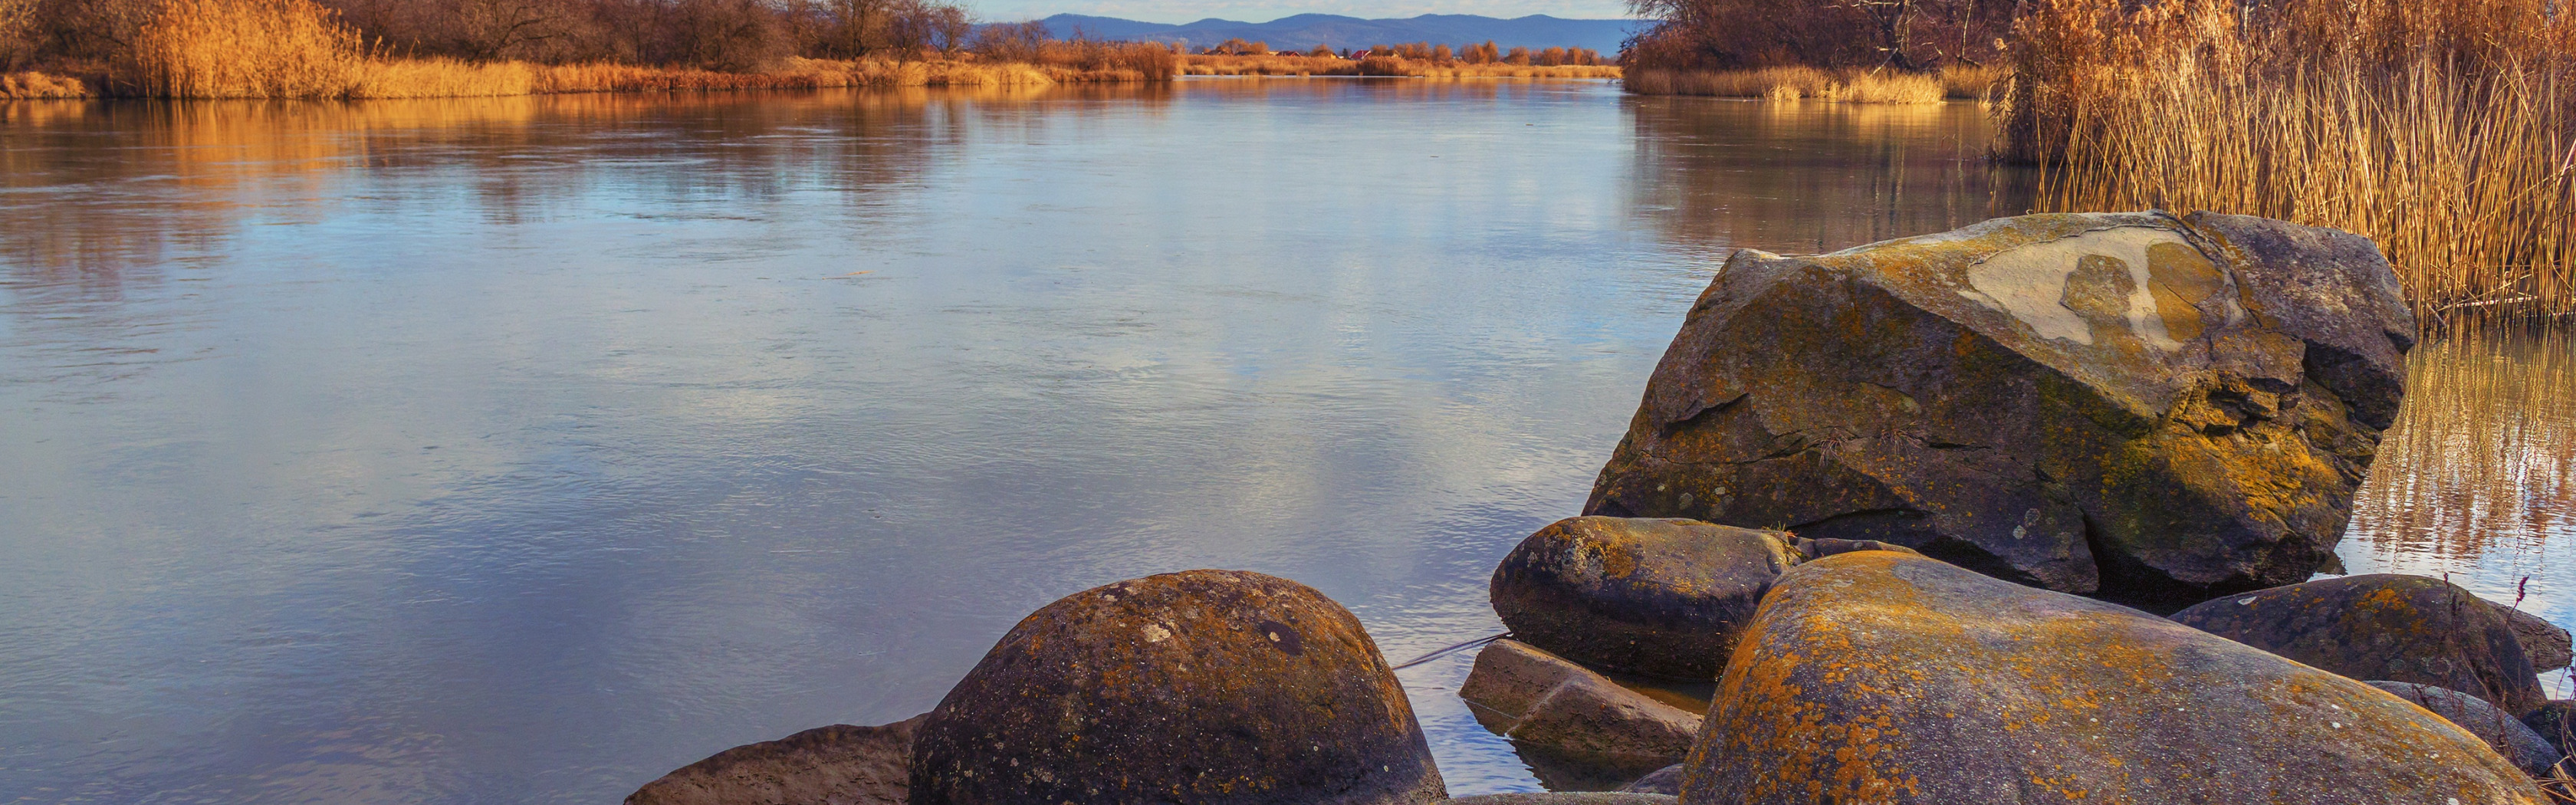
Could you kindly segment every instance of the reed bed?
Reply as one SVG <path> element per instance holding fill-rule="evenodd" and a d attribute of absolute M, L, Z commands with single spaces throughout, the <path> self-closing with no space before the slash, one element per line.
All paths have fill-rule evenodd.
<path fill-rule="evenodd" d="M 2416 47 L 2386 48 L 2385 36 L 2341 37 L 2320 29 L 2314 49 L 2279 33 L 2300 30 L 2298 20 L 2276 21 L 2259 35 L 2238 31 L 2227 14 L 2192 15 L 2186 10 L 2113 28 L 2102 14 L 2082 15 L 2064 31 L 2026 31 L 2025 56 L 2000 109 L 2006 154 L 2046 165 L 2039 202 L 2042 209 L 2202 209 L 2264 216 L 2348 230 L 2372 238 L 2389 258 L 2422 325 L 2434 328 L 2470 315 L 2564 315 L 2576 311 L 2576 96 L 2565 54 L 2544 43 L 2497 48 L 2516 32 L 2457 36 L 2458 45 L 2443 45 L 2445 32 L 2415 23 Z"/>
<path fill-rule="evenodd" d="M 1806 67 L 1778 67 L 1761 69 L 1719 71 L 1638 69 L 1626 78 L 1626 88 L 1640 94 L 1655 94 L 1758 98 L 1774 101 L 1816 100 L 1839 103 L 1880 104 L 1935 104 L 1943 101 L 1947 92 L 1941 76 L 1888 71 L 1828 70 Z"/>
<path fill-rule="evenodd" d="M 80 79 L 36 72 L 0 73 L 0 99 L 15 100 L 80 98 L 90 94 L 89 89 Z"/>

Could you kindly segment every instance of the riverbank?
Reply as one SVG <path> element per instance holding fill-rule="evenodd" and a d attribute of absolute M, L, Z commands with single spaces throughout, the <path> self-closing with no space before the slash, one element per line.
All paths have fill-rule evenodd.
<path fill-rule="evenodd" d="M 1614 65 L 1592 64 L 1515 64 L 1508 62 L 1473 63 L 1451 59 L 1417 59 L 1389 57 L 1350 59 L 1328 56 L 1187 55 L 1179 57 L 1178 72 L 1190 76 L 1370 76 L 1448 78 L 1547 78 L 1614 79 L 1622 77 L 1622 69 Z"/>
<path fill-rule="evenodd" d="M 321 99 L 371 99 L 508 96 L 571 93 L 947 86 L 1038 86 L 1063 83 L 1094 83 L 1169 80 L 1131 67 L 1090 68 L 1035 64 L 956 61 L 833 60 L 790 58 L 776 68 L 748 73 L 602 63 L 553 65 L 511 61 L 477 64 L 445 59 L 362 61 L 349 66 L 344 73 L 305 91 L 282 96 Z M 84 76 L 28 72 L 0 77 L 0 100 L 163 96 L 96 70 Z M 252 91 L 202 93 L 189 97 L 280 97 Z"/>
<path fill-rule="evenodd" d="M 1985 100 L 2004 77 L 2004 72 L 1990 68 L 1954 66 L 1934 72 L 1835 70 L 1810 67 L 1778 67 L 1744 70 L 1637 69 L 1626 77 L 1625 88 L 1636 94 L 1755 98 L 1775 101 L 1818 100 L 1829 102 L 1856 103 L 1930 104 L 1952 99 Z"/>

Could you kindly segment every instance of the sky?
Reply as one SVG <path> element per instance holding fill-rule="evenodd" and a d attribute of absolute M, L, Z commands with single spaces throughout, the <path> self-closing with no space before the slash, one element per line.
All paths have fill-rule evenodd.
<path fill-rule="evenodd" d="M 1289 6 L 1272 0 L 969 0 L 968 7 L 982 18 L 1002 21 L 1032 19 L 1063 13 L 1104 16 L 1163 23 L 1184 23 L 1212 17 L 1259 23 L 1300 13 L 1325 13 L 1375 19 L 1411 17 L 1423 14 L 1471 14 L 1507 18 L 1538 14 L 1574 19 L 1629 18 L 1622 0 L 1368 0 L 1310 0 Z"/>

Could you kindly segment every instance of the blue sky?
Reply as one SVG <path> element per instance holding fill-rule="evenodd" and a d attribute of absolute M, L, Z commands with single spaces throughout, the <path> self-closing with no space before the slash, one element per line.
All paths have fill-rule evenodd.
<path fill-rule="evenodd" d="M 968 7 L 984 19 L 1001 21 L 1031 19 L 1063 12 L 1179 24 L 1211 17 L 1243 21 L 1260 22 L 1300 13 L 1326 13 L 1368 18 L 1409 17 L 1427 13 L 1472 14 L 1506 18 L 1537 14 L 1568 18 L 1627 18 L 1626 5 L 1618 0 L 1316 0 L 1288 6 L 1272 0 L 969 0 Z"/>

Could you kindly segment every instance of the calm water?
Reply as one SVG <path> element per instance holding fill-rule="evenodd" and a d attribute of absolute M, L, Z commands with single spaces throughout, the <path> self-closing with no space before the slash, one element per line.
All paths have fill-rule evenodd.
<path fill-rule="evenodd" d="M 0 735 L 0 802 L 612 802 L 643 781 L 720 749 L 830 722 L 881 723 L 923 712 L 1023 613 L 1079 588 L 1196 566 L 1255 569 L 1311 583 L 1354 610 L 1395 660 L 1500 629 L 1483 598 L 1491 565 L 1528 531 L 1576 510 L 1684 311 L 1729 248 L 1813 251 L 1954 226 L 2027 206 L 1979 161 L 1985 131 L 1975 108 L 1861 109 L 1630 97 L 1587 83 L 1271 80 L 1044 92 L 562 97 L 348 104 L 0 104 Z M 2576 621 L 2576 574 L 2543 566 L 2574 547 L 2576 359 L 2564 338 L 2458 343 L 2418 354 L 2462 391 L 2409 402 L 2459 427 L 2390 449 L 2409 482 L 2378 480 L 2350 564 L 2443 572 L 2506 598 L 2525 573 L 2553 618 Z M 1533 773 L 1455 700 L 1463 655 L 1402 671 L 1454 793 L 1537 789 Z"/>

